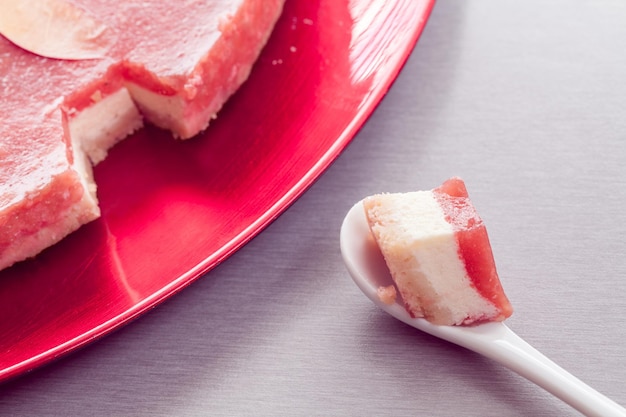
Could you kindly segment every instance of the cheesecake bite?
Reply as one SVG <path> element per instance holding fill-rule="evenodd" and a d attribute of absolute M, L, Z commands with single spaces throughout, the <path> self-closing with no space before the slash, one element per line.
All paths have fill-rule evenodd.
<path fill-rule="evenodd" d="M 423 317 L 435 324 L 446 325 L 468 325 L 491 321 L 502 321 L 512 314 L 512 307 L 502 288 L 497 272 L 486 228 L 469 198 L 464 182 L 459 178 L 451 178 L 434 190 L 374 195 L 363 201 L 366 216 L 372 233 L 384 257 L 398 291 L 407 310 L 414 317 Z"/>

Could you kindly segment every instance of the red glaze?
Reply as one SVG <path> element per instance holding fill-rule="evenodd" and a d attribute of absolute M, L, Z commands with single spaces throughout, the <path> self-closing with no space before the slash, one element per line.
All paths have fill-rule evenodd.
<path fill-rule="evenodd" d="M 495 320 L 503 320 L 511 315 L 513 311 L 512 306 L 505 294 L 498 276 L 486 228 L 470 200 L 463 180 L 455 177 L 448 180 L 439 187 L 432 190 L 445 214 L 446 221 L 453 226 L 459 249 L 459 255 L 465 265 L 468 276 L 480 295 L 493 303 L 501 314 Z"/>
<path fill-rule="evenodd" d="M 457 177 L 452 177 L 444 182 L 442 185 L 432 191 L 440 195 L 445 194 L 452 197 L 460 197 L 469 198 L 468 193 L 464 182 L 461 178 Z"/>

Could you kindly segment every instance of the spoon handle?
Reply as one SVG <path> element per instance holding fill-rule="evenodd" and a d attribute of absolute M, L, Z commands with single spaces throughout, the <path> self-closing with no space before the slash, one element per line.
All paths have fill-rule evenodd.
<path fill-rule="evenodd" d="M 473 334 L 477 337 L 461 337 L 457 339 L 451 334 L 449 340 L 462 345 L 467 348 L 499 362 L 522 376 L 542 387 L 571 406 L 587 416 L 594 417 L 626 417 L 626 409 L 589 386 L 559 366 L 534 348 L 511 330 L 503 323 L 490 323 L 480 326 L 467 328 L 468 332 Z"/>

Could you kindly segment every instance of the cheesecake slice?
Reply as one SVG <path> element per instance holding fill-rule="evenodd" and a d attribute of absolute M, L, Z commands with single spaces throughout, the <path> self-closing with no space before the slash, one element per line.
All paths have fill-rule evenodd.
<path fill-rule="evenodd" d="M 372 233 L 382 253 L 407 310 L 414 317 L 423 317 L 437 325 L 468 325 L 491 321 L 502 321 L 512 314 L 512 307 L 504 292 L 498 276 L 486 228 L 469 198 L 464 182 L 459 178 L 451 178 L 434 190 L 373 195 L 363 201 L 366 216 Z"/>
<path fill-rule="evenodd" d="M 227 100 L 247 78 L 281 13 L 284 0 L 203 0 L 180 3 L 163 2 L 159 0 L 131 0 L 123 2 L 99 2 L 92 0 L 77 0 L 70 3 L 84 16 L 93 17 L 104 29 L 96 35 L 107 37 L 107 51 L 99 58 L 70 60 L 47 58 L 21 48 L 0 35 L 0 196 L 0 270 L 34 255 L 100 215 L 91 165 L 102 161 L 111 147 L 147 122 L 171 131 L 179 139 L 191 138 L 207 127 Z"/>

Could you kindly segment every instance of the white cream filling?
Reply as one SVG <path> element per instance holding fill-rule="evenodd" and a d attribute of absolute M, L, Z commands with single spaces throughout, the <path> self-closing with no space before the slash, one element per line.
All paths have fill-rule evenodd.
<path fill-rule="evenodd" d="M 73 143 L 80 143 L 94 165 L 105 159 L 109 149 L 118 142 L 136 130 L 143 126 L 143 119 L 132 99 L 127 89 L 123 87 L 117 91 L 98 100 L 92 105 L 83 110 L 75 116 L 69 118 L 69 130 Z"/>
<path fill-rule="evenodd" d="M 167 96 L 156 93 L 131 82 L 127 82 L 126 87 L 143 115 L 153 124 L 162 128 L 172 130 L 175 135 L 180 137 L 184 119 L 184 103 L 181 97 L 177 95 L 171 96 Z"/>
<path fill-rule="evenodd" d="M 210 121 L 215 118 L 218 111 L 228 98 L 227 92 L 222 90 L 215 91 L 212 100 L 206 105 L 191 112 L 186 111 L 188 104 L 180 95 L 168 96 L 156 93 L 132 82 L 126 82 L 125 85 L 140 111 L 147 120 L 158 127 L 171 131 L 174 137 L 181 139 L 191 138 L 208 127 Z"/>

